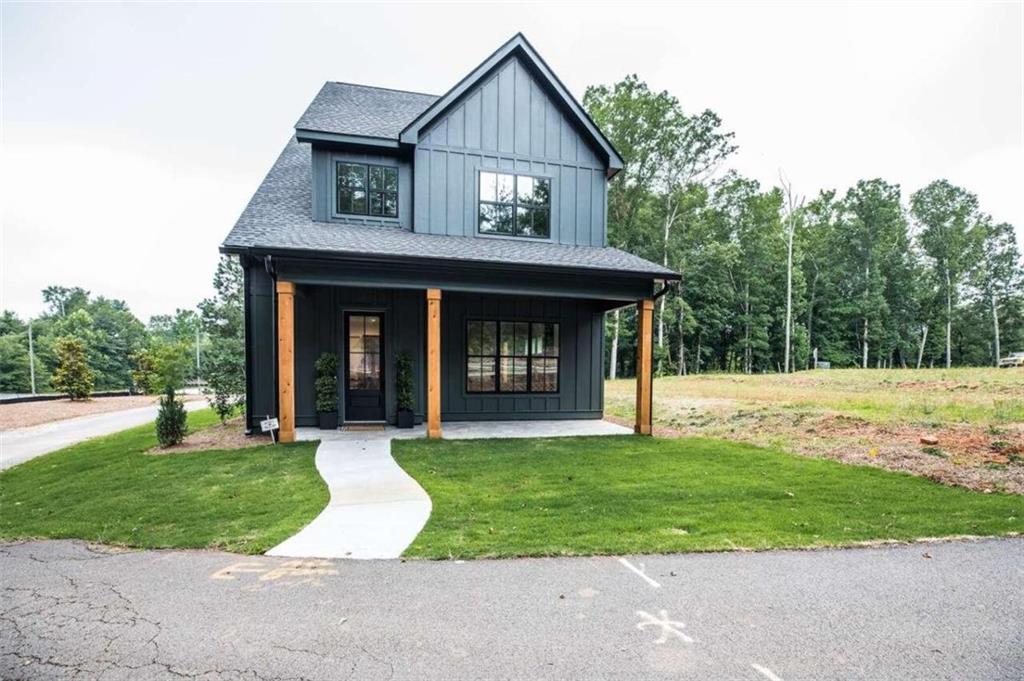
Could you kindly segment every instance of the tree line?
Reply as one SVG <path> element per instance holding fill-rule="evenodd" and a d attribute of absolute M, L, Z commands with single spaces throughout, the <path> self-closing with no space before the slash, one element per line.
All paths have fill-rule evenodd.
<path fill-rule="evenodd" d="M 155 315 L 144 325 L 130 310 L 124 301 L 94 295 L 80 287 L 49 286 L 42 291 L 46 308 L 42 314 L 28 322 L 7 309 L 0 316 L 0 393 L 29 393 L 35 387 L 36 393 L 59 392 L 82 398 L 92 392 L 129 390 L 140 393 L 160 393 L 192 383 L 204 386 L 222 417 L 227 417 L 240 406 L 245 387 L 244 372 L 243 272 L 236 258 L 222 257 L 213 278 L 215 295 L 199 303 L 194 309 L 177 309 L 174 314 Z"/>
<path fill-rule="evenodd" d="M 1024 351 L 1024 268 L 1013 225 L 993 221 L 970 191 L 940 178 L 906 196 L 899 185 L 879 178 L 861 180 L 844 192 L 826 189 L 807 201 L 780 171 L 779 184 L 767 188 L 727 167 L 738 146 L 715 111 L 687 113 L 671 93 L 653 91 L 634 74 L 612 85 L 591 86 L 585 91 L 584 106 L 627 162 L 608 188 L 608 243 L 681 272 L 682 281 L 658 299 L 655 309 L 655 368 L 659 375 L 720 371 L 749 373 L 790 371 L 811 368 L 817 360 L 838 367 L 876 368 L 993 365 L 1009 351 Z M 636 309 L 628 306 L 606 315 L 606 369 L 610 378 L 635 374 Z"/>

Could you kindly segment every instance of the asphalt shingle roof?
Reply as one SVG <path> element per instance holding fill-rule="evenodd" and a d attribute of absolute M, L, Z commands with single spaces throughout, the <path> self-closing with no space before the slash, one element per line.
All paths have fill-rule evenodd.
<path fill-rule="evenodd" d="M 413 232 L 397 227 L 360 225 L 314 221 L 311 217 L 311 150 L 309 144 L 299 144 L 293 136 L 221 246 L 228 251 L 249 248 L 271 250 L 312 250 L 341 254 L 395 257 L 423 257 L 450 260 L 604 270 L 640 274 L 657 278 L 667 276 L 674 279 L 679 276 L 666 268 L 615 248 L 565 245 L 547 242 L 437 235 Z"/>
<path fill-rule="evenodd" d="M 296 125 L 296 129 L 343 134 L 397 139 L 404 128 L 439 98 L 433 95 L 344 83 L 326 82 Z"/>

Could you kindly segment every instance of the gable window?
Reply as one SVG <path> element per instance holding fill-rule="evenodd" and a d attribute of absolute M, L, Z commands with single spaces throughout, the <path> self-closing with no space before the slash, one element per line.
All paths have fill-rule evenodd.
<path fill-rule="evenodd" d="M 537 237 L 546 238 L 550 236 L 550 179 L 539 177 L 487 171 L 480 171 L 479 176 L 479 209 L 478 228 L 480 233 L 527 237 Z"/>
<path fill-rule="evenodd" d="M 557 323 L 539 322 L 483 320 L 467 321 L 467 371 L 466 390 L 470 393 L 553 393 L 558 391 L 559 359 L 559 327 Z"/>
<path fill-rule="evenodd" d="M 398 218 L 398 171 L 396 167 L 344 162 L 336 162 L 337 189 L 336 202 L 336 212 L 343 214 L 366 215 L 377 217 Z"/>

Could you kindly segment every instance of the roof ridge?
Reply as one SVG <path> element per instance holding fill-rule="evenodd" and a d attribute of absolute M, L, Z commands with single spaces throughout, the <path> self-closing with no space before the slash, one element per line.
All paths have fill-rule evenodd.
<path fill-rule="evenodd" d="M 402 89 L 357 83 L 346 81 L 328 80 L 326 83 L 358 87 L 402 93 L 435 98 L 435 99 L 439 99 L 440 95 Z"/>

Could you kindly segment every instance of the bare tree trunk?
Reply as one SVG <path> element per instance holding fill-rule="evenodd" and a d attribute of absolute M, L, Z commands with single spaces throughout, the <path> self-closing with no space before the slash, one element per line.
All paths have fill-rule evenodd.
<path fill-rule="evenodd" d="M 1001 357 L 999 320 L 997 308 L 997 303 L 994 291 L 991 296 L 991 307 L 994 331 L 994 336 L 995 366 L 998 366 Z"/>
<path fill-rule="evenodd" d="M 609 378 L 614 380 L 617 376 L 617 356 L 619 343 L 620 323 L 620 309 L 614 309 L 613 317 L 614 321 L 612 342 L 611 346 L 610 355 Z"/>
<path fill-rule="evenodd" d="M 695 366 L 695 374 L 701 374 L 701 353 L 702 335 L 702 331 L 698 331 L 698 334 L 696 346 L 696 350 L 694 362 Z"/>
<path fill-rule="evenodd" d="M 749 298 L 749 282 L 745 287 L 745 296 L 744 307 L 745 321 L 744 344 L 744 373 L 749 374 L 752 372 L 752 354 L 750 346 L 750 332 L 749 311 L 750 307 Z"/>
<path fill-rule="evenodd" d="M 946 280 L 947 304 L 946 327 L 946 368 L 951 368 L 951 338 L 952 316 L 952 307 L 951 282 L 948 267 L 947 265 L 945 275 Z"/>
<path fill-rule="evenodd" d="M 862 368 L 866 369 L 868 365 L 869 346 L 868 345 L 868 320 L 865 316 L 863 324 L 862 355 Z"/>
<path fill-rule="evenodd" d="M 687 372 L 684 336 L 684 324 L 683 315 L 680 313 L 678 326 L 679 336 L 678 348 L 679 360 L 677 368 L 677 375 L 681 376 L 685 376 Z"/>
<path fill-rule="evenodd" d="M 920 369 L 923 357 L 923 354 L 926 344 L 929 326 L 926 323 L 922 328 L 922 334 L 919 346 L 918 356 L 916 366 L 917 369 Z"/>

